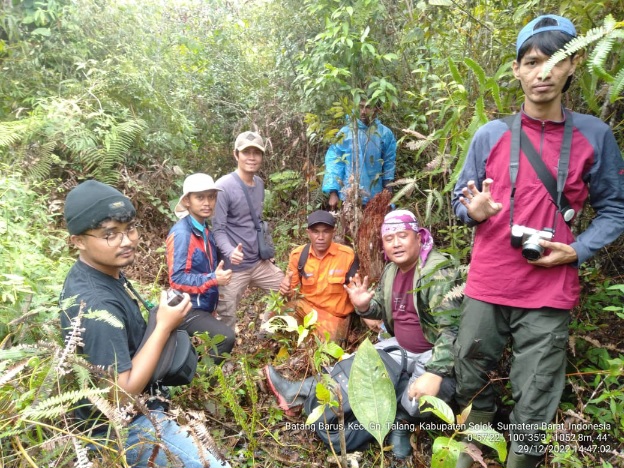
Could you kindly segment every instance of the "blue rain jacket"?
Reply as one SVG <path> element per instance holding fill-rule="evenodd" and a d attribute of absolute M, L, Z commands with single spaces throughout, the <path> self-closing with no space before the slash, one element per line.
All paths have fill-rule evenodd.
<path fill-rule="evenodd" d="M 370 126 L 366 126 L 362 121 L 358 120 L 359 160 L 359 182 L 362 193 L 362 204 L 366 204 L 370 198 L 382 191 L 385 184 L 394 181 L 396 153 L 396 140 L 391 130 L 382 124 L 379 119 L 375 119 Z M 345 188 L 348 188 L 350 179 L 355 170 L 355 162 L 353 158 L 353 135 L 351 122 L 342 128 L 338 135 L 340 142 L 330 146 L 325 157 L 325 172 L 322 189 L 324 193 L 329 193 L 334 190 L 338 191 L 341 201 L 345 199 Z"/>

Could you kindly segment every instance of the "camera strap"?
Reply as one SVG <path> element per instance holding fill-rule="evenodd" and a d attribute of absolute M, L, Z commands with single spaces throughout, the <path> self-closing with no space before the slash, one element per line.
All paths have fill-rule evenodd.
<path fill-rule="evenodd" d="M 124 282 L 124 286 L 129 293 L 131 293 L 130 295 L 135 297 L 145 308 L 148 312 L 156 306 L 154 304 L 143 299 L 142 297 L 136 290 L 128 279 L 122 274 L 120 275 Z"/>
<path fill-rule="evenodd" d="M 563 192 L 568 173 L 573 129 L 572 114 L 565 109 L 564 135 L 561 147 L 556 180 L 543 161 L 541 157 L 521 127 L 521 112 L 502 119 L 511 131 L 510 172 L 511 185 L 510 206 L 510 226 L 513 225 L 514 200 L 516 185 L 516 181 L 519 168 L 520 148 L 531 164 L 539 178 L 549 193 L 566 223 L 570 222 L 575 214 Z"/>

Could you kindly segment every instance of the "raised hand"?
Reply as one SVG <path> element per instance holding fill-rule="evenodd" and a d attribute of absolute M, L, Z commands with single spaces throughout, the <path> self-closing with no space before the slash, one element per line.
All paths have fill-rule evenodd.
<path fill-rule="evenodd" d="M 279 288 L 279 292 L 284 295 L 289 295 L 292 291 L 291 286 L 292 282 L 293 272 L 292 271 L 288 271 L 284 277 L 281 283 Z"/>
<path fill-rule="evenodd" d="M 244 258 L 243 249 L 243 247 L 241 243 L 239 243 L 232 253 L 230 257 L 230 260 L 231 264 L 236 265 L 241 264 Z"/>
<path fill-rule="evenodd" d="M 458 199 L 467 209 L 468 215 L 474 220 L 478 222 L 484 221 L 502 210 L 502 204 L 493 200 L 490 190 L 493 180 L 488 178 L 483 181 L 482 191 L 478 190 L 473 180 L 468 181 L 467 187 L 463 187 L 462 192 L 464 196 Z"/>
<path fill-rule="evenodd" d="M 224 262 L 222 259 L 215 270 L 215 276 L 217 280 L 218 285 L 221 286 L 229 284 L 231 280 L 232 276 L 232 269 L 223 270 Z"/>
<path fill-rule="evenodd" d="M 343 285 L 348 295 L 351 302 L 356 309 L 361 312 L 366 312 L 374 295 L 374 291 L 369 291 L 369 281 L 366 275 L 362 281 L 358 273 L 357 272 L 348 285 Z"/>

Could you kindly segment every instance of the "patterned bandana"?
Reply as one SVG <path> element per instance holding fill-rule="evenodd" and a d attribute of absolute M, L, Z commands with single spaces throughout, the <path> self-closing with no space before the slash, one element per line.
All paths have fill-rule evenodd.
<path fill-rule="evenodd" d="M 387 214 L 384 219 L 381 229 L 381 235 L 382 237 L 390 233 L 409 230 L 420 233 L 421 239 L 421 247 L 420 254 L 421 264 L 425 263 L 429 253 L 432 249 L 434 244 L 431 234 L 427 229 L 419 227 L 418 222 L 414 214 L 407 210 L 396 210 Z"/>

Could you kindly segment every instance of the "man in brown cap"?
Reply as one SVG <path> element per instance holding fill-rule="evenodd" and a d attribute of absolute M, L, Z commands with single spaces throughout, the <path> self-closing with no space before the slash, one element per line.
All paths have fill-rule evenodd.
<path fill-rule="evenodd" d="M 230 283 L 219 288 L 219 302 L 217 308 L 218 317 L 226 324 L 234 329 L 237 320 L 236 311 L 243 294 L 247 287 L 254 286 L 266 291 L 279 289 L 284 274 L 274 263 L 272 258 L 261 254 L 258 232 L 262 223 L 264 195 L 264 182 L 257 174 L 260 170 L 265 151 L 264 141 L 257 132 L 246 131 L 237 136 L 235 143 L 234 156 L 238 166 L 235 171 L 220 178 L 216 183 L 217 188 L 223 190 L 217 199 L 215 211 L 212 221 L 215 240 L 225 262 L 224 268 L 231 269 L 233 273 Z"/>

